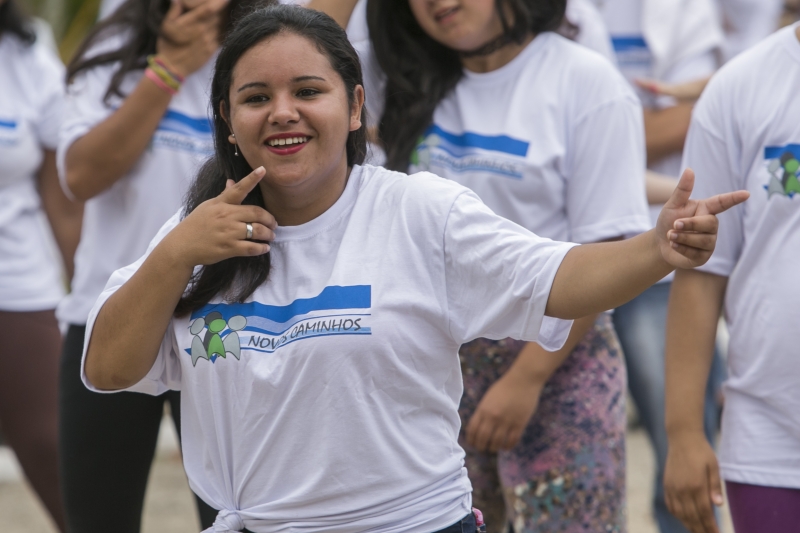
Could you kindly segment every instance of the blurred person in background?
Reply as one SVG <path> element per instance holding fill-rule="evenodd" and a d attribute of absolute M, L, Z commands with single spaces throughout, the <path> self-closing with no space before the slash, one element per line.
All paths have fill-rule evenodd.
<path fill-rule="evenodd" d="M 756 44 L 777 30 L 784 6 L 785 0 L 716 0 L 725 36 L 725 40 L 722 50 L 722 61 L 728 61 L 740 53 Z"/>
<path fill-rule="evenodd" d="M 717 533 L 712 507 L 722 504 L 722 484 L 724 480 L 735 533 L 785 533 L 798 531 L 800 514 L 800 361 L 796 330 L 800 319 L 800 288 L 796 258 L 800 250 L 800 106 L 795 82 L 800 83 L 800 24 L 779 31 L 733 59 L 714 76 L 696 106 L 684 153 L 684 163 L 698 172 L 694 195 L 700 196 L 733 187 L 750 190 L 752 196 L 745 208 L 739 207 L 719 217 L 719 240 L 713 257 L 705 266 L 676 273 L 669 305 L 667 348 L 667 423 L 669 450 L 664 481 L 668 506 L 693 533 Z M 728 368 L 718 458 L 703 435 L 703 389 L 711 364 L 718 318 L 723 309 L 729 331 Z"/>
<path fill-rule="evenodd" d="M 681 170 L 681 155 L 695 99 L 708 79 L 717 70 L 723 38 L 713 0 L 594 0 L 601 12 L 611 35 L 619 69 L 631 85 L 635 87 L 643 105 L 648 167 L 647 190 L 653 220 L 672 191 Z M 663 472 L 667 454 L 667 439 L 664 420 L 664 349 L 667 307 L 672 277 L 669 276 L 627 304 L 614 311 L 614 324 L 624 352 L 627 365 L 629 388 L 642 423 L 654 448 L 656 464 L 653 510 L 661 533 L 682 533 L 686 531 L 680 522 L 670 514 L 664 502 L 663 489 Z M 708 440 L 713 441 L 717 426 L 722 365 L 717 356 L 715 371 L 711 373 L 707 390 L 705 427 Z"/>
<path fill-rule="evenodd" d="M 127 393 L 110 397 L 88 391 L 80 381 L 80 364 L 87 314 L 113 271 L 138 259 L 163 223 L 179 208 L 191 180 L 201 163 L 214 151 L 208 112 L 208 94 L 215 55 L 221 38 L 237 14 L 245 11 L 257 0 L 127 0 L 93 28 L 68 67 L 67 103 L 58 148 L 58 163 L 64 191 L 86 203 L 84 225 L 76 257 L 72 292 L 58 307 L 58 318 L 69 325 L 63 350 L 60 383 L 60 434 L 62 477 L 68 525 L 71 533 L 105 533 L 113 522 L 115 533 L 138 533 L 146 485 L 165 404 L 169 402 L 176 428 L 180 430 L 179 393 L 173 391 L 156 397 Z M 216 512 L 198 500 L 202 525 L 209 526 Z"/>
<path fill-rule="evenodd" d="M 368 108 L 379 120 L 379 137 L 387 156 L 387 167 L 409 172 L 428 171 L 469 187 L 496 213 L 547 238 L 585 243 L 616 239 L 646 231 L 650 227 L 644 188 L 644 135 L 639 100 L 613 65 L 599 54 L 554 33 L 558 29 L 580 42 L 585 26 L 603 53 L 610 54 L 610 43 L 594 6 L 560 1 L 497 2 L 490 0 L 451 3 L 417 0 L 368 1 L 362 17 L 367 17 L 371 42 L 353 38 L 363 63 Z M 509 339 L 478 339 L 460 347 L 464 390 L 460 408 L 462 431 L 459 442 L 464 447 L 475 506 L 484 511 L 490 530 L 497 533 L 509 525 L 516 532 L 625 531 L 625 365 L 609 316 L 604 313 L 577 320 L 563 348 Z M 354 22 L 345 11 L 339 19 L 352 35 Z M 503 26 L 499 13 L 512 12 Z M 309 6 L 323 9 L 325 2 L 314 1 Z M 343 13 L 345 1 L 333 6 Z"/>
<path fill-rule="evenodd" d="M 4 340 L 0 348 L 0 423 L 5 438 L 14 451 L 26 476 L 60 531 L 66 531 L 58 472 L 57 405 L 58 366 L 61 338 L 54 309 L 64 296 L 65 280 L 62 263 L 68 276 L 72 274 L 74 253 L 79 239 L 82 210 L 80 204 L 71 202 L 63 193 L 58 182 L 55 153 L 64 104 L 63 65 L 53 49 L 49 27 L 25 16 L 15 0 L 0 0 L 0 321 L 4 329 Z M 53 253 L 53 237 L 62 258 Z M 45 215 L 51 229 L 45 226 Z"/>

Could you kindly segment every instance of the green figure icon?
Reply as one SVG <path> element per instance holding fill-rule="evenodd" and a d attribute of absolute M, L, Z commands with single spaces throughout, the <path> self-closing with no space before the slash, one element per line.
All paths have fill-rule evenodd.
<path fill-rule="evenodd" d="M 196 367 L 197 360 L 201 358 L 209 360 L 213 363 L 217 357 L 226 358 L 226 353 L 231 353 L 238 360 L 240 356 L 240 340 L 237 332 L 243 329 L 247 323 L 246 317 L 239 315 L 232 317 L 226 322 L 219 312 L 214 311 L 203 317 L 195 319 L 190 326 L 190 332 L 193 336 L 191 350 L 192 363 Z M 231 330 L 224 338 L 220 334 L 226 327 Z M 205 334 L 202 340 L 200 335 L 205 328 Z"/>
<path fill-rule="evenodd" d="M 800 168 L 800 161 L 790 152 L 786 152 L 781 157 L 781 165 L 784 171 L 783 175 L 782 184 L 785 194 L 791 197 L 796 193 L 800 192 L 800 182 L 797 177 L 797 173 Z"/>

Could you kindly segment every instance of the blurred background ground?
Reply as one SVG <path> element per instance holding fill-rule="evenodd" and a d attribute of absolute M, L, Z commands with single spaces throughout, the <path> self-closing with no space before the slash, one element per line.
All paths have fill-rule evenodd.
<path fill-rule="evenodd" d="M 161 433 L 157 456 L 150 477 L 145 506 L 142 533 L 198 533 L 200 529 L 196 518 L 193 500 L 186 481 L 177 447 L 177 442 L 171 422 L 165 419 Z M 7 447 L 0 447 L 0 532 L 5 533 L 55 533 L 36 498 L 21 477 L 12 453 Z M 658 533 L 650 512 L 652 489 L 653 456 L 645 432 L 640 429 L 631 429 L 628 433 L 628 463 L 627 474 L 629 533 Z M 723 512 L 723 533 L 732 533 L 726 508 Z"/>

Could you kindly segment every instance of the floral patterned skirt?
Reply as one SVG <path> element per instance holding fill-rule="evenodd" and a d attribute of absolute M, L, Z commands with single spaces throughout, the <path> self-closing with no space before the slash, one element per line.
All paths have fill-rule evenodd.
<path fill-rule="evenodd" d="M 525 342 L 508 339 L 497 341 L 478 339 L 462 346 L 460 352 L 464 381 L 464 393 L 460 408 L 462 427 L 460 442 L 466 451 L 466 464 L 473 487 L 474 506 L 484 511 L 489 532 L 499 533 L 508 524 L 515 533 L 578 533 L 624 533 L 626 529 L 625 494 L 625 405 L 626 373 L 623 355 L 609 315 L 603 313 L 544 387 L 537 410 L 516 447 L 496 454 L 479 452 L 465 443 L 464 429 L 485 392 L 512 364 Z"/>

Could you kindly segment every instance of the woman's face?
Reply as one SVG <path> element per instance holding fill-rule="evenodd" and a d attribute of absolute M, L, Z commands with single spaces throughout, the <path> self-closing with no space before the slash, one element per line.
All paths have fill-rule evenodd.
<path fill-rule="evenodd" d="M 233 134 L 228 141 L 238 143 L 239 151 L 253 169 L 263 165 L 267 172 L 261 184 L 271 188 L 290 189 L 298 194 L 319 194 L 318 190 L 338 172 L 346 172 L 346 144 L 349 133 L 358 129 L 364 96 L 361 85 L 356 87 L 354 102 L 350 105 L 343 80 L 313 42 L 294 33 L 284 32 L 259 43 L 243 54 L 234 67 L 229 97 L 230 111 L 227 121 Z"/>
<path fill-rule="evenodd" d="M 408 0 L 411 10 L 420 26 L 430 37 L 449 48 L 459 51 L 468 51 L 477 49 L 502 34 L 502 25 L 495 9 L 495 0 Z"/>

